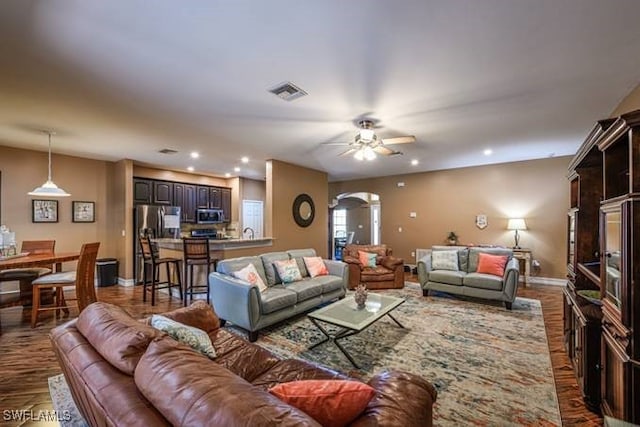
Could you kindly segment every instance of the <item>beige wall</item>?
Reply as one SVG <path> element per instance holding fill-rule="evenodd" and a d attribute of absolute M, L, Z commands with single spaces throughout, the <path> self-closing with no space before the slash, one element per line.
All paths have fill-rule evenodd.
<path fill-rule="evenodd" d="M 491 244 L 513 246 L 513 232 L 506 230 L 507 219 L 511 217 L 525 217 L 529 229 L 521 233 L 520 246 L 532 249 L 534 258 L 541 262 L 540 275 L 544 277 L 563 278 L 566 273 L 566 235 L 567 213 L 569 206 L 569 184 L 566 178 L 567 167 L 570 157 L 546 159 L 422 173 L 330 183 L 330 199 L 344 192 L 368 191 L 380 195 L 382 224 L 382 241 L 393 248 L 394 254 L 403 258 L 410 263 L 415 263 L 411 253 L 417 248 L 428 248 L 433 245 L 446 243 L 446 236 L 449 231 L 455 231 L 463 244 Z M 481 231 L 475 225 L 475 217 L 478 213 L 488 216 L 488 227 Z M 417 218 L 410 218 L 410 212 L 416 212 Z M 397 182 L 404 182 L 405 187 L 398 187 Z"/>
<path fill-rule="evenodd" d="M 619 105 L 615 108 L 610 117 L 617 117 L 625 113 L 640 109 L 640 85 L 638 85 L 623 99 Z"/>
<path fill-rule="evenodd" d="M 162 180 L 204 185 L 226 187 L 231 187 L 227 179 L 182 172 L 152 168 L 138 165 L 133 165 L 133 176 L 137 177 Z"/>
<path fill-rule="evenodd" d="M 328 254 L 328 178 L 326 173 L 298 166 L 275 160 L 268 160 L 267 166 L 265 217 L 265 235 L 275 237 L 273 250 L 281 250 L 301 248 L 314 248 L 318 254 L 324 257 Z M 313 222 L 309 227 L 303 228 L 296 224 L 292 215 L 292 206 L 295 198 L 301 193 L 306 193 L 313 199 L 315 208 L 315 217 Z"/>
<path fill-rule="evenodd" d="M 56 239 L 56 251 L 78 251 L 83 243 L 97 241 L 101 242 L 99 257 L 116 257 L 119 253 L 113 239 L 115 223 L 113 220 L 114 208 L 109 196 L 117 190 L 113 183 L 116 166 L 112 162 L 108 162 L 54 154 L 52 158 L 53 180 L 56 184 L 71 194 L 71 197 L 58 198 L 58 223 L 32 223 L 32 200 L 39 198 L 27 195 L 28 192 L 43 184 L 47 177 L 47 153 L 0 146 L 0 170 L 2 174 L 1 201 L 2 213 L 2 223 L 15 232 L 18 244 L 24 240 L 45 239 Z M 72 201 L 95 201 L 96 219 L 95 223 L 72 223 Z"/>

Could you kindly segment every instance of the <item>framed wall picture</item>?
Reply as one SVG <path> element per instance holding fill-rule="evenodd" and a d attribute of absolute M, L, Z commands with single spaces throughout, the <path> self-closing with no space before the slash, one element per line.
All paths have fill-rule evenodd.
<path fill-rule="evenodd" d="M 74 222 L 95 222 L 95 202 L 87 201 L 72 201 L 72 211 L 73 215 L 72 220 Z"/>
<path fill-rule="evenodd" d="M 58 223 L 58 200 L 32 200 L 32 222 L 37 223 Z"/>

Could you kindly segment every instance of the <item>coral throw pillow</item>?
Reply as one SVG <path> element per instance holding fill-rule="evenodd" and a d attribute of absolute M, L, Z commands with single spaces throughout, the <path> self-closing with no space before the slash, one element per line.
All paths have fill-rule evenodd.
<path fill-rule="evenodd" d="M 365 252 L 361 251 L 358 251 L 359 259 L 360 263 L 365 267 L 374 267 L 375 269 L 376 263 L 376 256 L 378 256 L 374 253 Z"/>
<path fill-rule="evenodd" d="M 483 253 L 479 253 L 479 259 L 477 268 L 477 272 L 480 273 L 489 274 L 499 276 L 503 276 L 505 267 L 508 260 L 508 256 L 504 255 L 500 256 L 496 255 L 492 255 Z"/>
<path fill-rule="evenodd" d="M 285 402 L 303 411 L 320 423 L 323 427 L 340 427 L 348 425 L 363 412 L 375 394 L 375 390 L 369 385 L 357 381 L 337 380 L 302 380 L 279 384 L 269 389 L 270 392 Z"/>
<path fill-rule="evenodd" d="M 312 278 L 317 276 L 328 275 L 328 270 L 322 258 L 320 257 L 302 257 L 307 270 Z"/>
<path fill-rule="evenodd" d="M 274 261 L 274 266 L 276 269 L 279 276 L 283 283 L 289 283 L 302 280 L 302 276 L 297 263 L 295 259 L 291 259 L 285 260 Z"/>
<path fill-rule="evenodd" d="M 250 263 L 245 267 L 238 271 L 232 273 L 233 276 L 238 279 L 243 280 L 253 285 L 257 285 L 260 292 L 261 292 L 267 289 L 266 285 L 259 275 L 254 265 Z"/>

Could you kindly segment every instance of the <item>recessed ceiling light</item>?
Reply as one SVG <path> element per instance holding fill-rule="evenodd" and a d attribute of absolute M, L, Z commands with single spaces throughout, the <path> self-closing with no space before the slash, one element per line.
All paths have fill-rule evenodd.
<path fill-rule="evenodd" d="M 241 168 L 240 170 L 240 167 L 234 167 L 234 172 L 240 172 Z"/>
<path fill-rule="evenodd" d="M 419 164 L 419 161 L 416 159 L 412 159 L 411 161 L 411 165 L 415 166 Z"/>
<path fill-rule="evenodd" d="M 200 157 L 198 156 L 200 156 L 198 152 L 193 151 L 193 152 L 190 153 L 191 158 L 196 159 Z"/>
<path fill-rule="evenodd" d="M 488 149 L 490 148 L 486 149 L 483 152 L 484 155 L 487 156 L 491 155 L 493 153 L 492 149 Z"/>
<path fill-rule="evenodd" d="M 225 177 L 227 178 L 231 177 L 231 174 L 229 173 L 225 173 Z"/>
<path fill-rule="evenodd" d="M 187 166 L 187 170 L 190 172 L 193 172 L 194 171 L 194 167 L 193 166 L 189 166 L 188 168 Z"/>
<path fill-rule="evenodd" d="M 241 162 L 245 164 L 247 164 L 249 162 L 249 158 L 245 156 L 244 155 L 241 159 Z"/>

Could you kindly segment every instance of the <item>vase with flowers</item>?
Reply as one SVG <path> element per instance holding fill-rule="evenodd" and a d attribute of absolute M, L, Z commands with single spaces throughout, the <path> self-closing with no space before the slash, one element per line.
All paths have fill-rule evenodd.
<path fill-rule="evenodd" d="M 357 305 L 357 309 L 361 309 L 365 308 L 367 296 L 367 290 L 365 285 L 363 284 L 359 284 L 356 288 L 355 290 L 354 299 Z"/>

